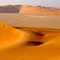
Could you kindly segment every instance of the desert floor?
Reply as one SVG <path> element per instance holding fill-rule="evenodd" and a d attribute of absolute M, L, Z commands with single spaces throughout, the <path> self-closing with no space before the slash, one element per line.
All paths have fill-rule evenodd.
<path fill-rule="evenodd" d="M 60 16 L 50 16 L 36 15 L 21 14 L 15 13 L 0 13 L 0 22 L 3 22 L 1 23 L 0 24 L 1 29 L 0 27 L 0 49 L 3 49 L 1 50 L 0 51 L 0 60 L 60 60 L 60 30 L 59 31 L 60 28 Z M 14 29 L 10 27 L 10 26 L 15 26 L 24 27 L 39 27 L 39 29 L 37 29 L 39 32 L 41 32 L 45 34 L 41 37 L 42 36 L 38 34 L 35 36 L 34 34 L 28 35 L 29 32 L 29 34 L 34 31 L 30 31 L 32 32 L 21 30 L 23 31 L 21 34 L 20 30 L 14 30 Z M 29 40 L 30 40 L 30 38 L 31 37 L 33 38 L 31 40 L 34 40 L 35 42 L 35 38 L 37 41 L 37 38 L 42 41 L 44 40 L 44 43 L 40 45 L 35 46 L 33 45 L 24 45 L 20 46 L 20 41 L 24 40 L 22 41 L 26 40 L 24 39 Z M 57 33 L 57 30 L 52 30 L 52 31 L 45 29 L 47 30 L 41 29 L 43 30 L 39 30 L 41 28 L 51 28 L 58 29 L 59 30 Z M 22 40 L 21 38 L 18 42 L 18 38 L 20 38 L 21 36 L 22 35 Z M 10 41 L 14 41 L 13 44 L 11 43 L 10 42 Z M 5 45 L 4 44 L 4 43 L 10 43 Z M 8 24 L 6 25 L 4 25 L 3 23 Z M 35 29 L 31 29 L 35 31 L 36 29 Z M 15 42 L 16 37 L 17 39 Z M 9 25 L 11 25 L 9 26 L 6 26 Z M 17 43 L 16 45 L 14 44 Z M 3 47 L 1 47 L 2 46 L 3 44 Z M 1 48 L 6 48 L 4 49 Z M 29 39 L 25 39 L 27 38 Z M 7 49 L 6 47 L 7 45 Z M 5 28 L 2 28 L 3 27 Z M 25 32 L 27 33 L 24 33 Z"/>
<path fill-rule="evenodd" d="M 33 27 L 46 28 L 51 28 L 60 29 L 60 16 L 51 16 L 37 15 L 30 15 L 26 14 L 12 13 L 0 13 L 0 22 L 2 22 L 11 26 L 15 26 L 26 27 Z"/>

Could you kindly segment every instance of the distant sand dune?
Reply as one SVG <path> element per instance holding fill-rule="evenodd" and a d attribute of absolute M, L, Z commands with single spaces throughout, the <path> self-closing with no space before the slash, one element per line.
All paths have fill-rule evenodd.
<path fill-rule="evenodd" d="M 38 60 L 36 59 L 41 60 L 60 60 L 60 29 L 58 30 L 59 29 L 54 29 L 42 28 L 38 28 L 24 27 L 16 27 L 14 26 L 12 27 L 0 22 L 0 60 Z"/>
<path fill-rule="evenodd" d="M 44 15 L 60 15 L 60 9 L 54 8 L 45 7 L 41 6 L 29 6 L 25 5 L 23 6 L 22 6 L 19 13 L 31 14 Z"/>
<path fill-rule="evenodd" d="M 6 6 L 0 6 L 0 13 L 20 13 L 27 14 L 31 14 L 44 15 L 59 15 L 60 17 L 60 9 L 59 8 L 47 7 L 39 6 L 35 6 L 23 5 L 8 5 Z"/>
<path fill-rule="evenodd" d="M 7 5 L 9 6 L 0 6 L 0 13 L 18 13 L 19 11 L 20 10 L 15 7 L 11 5 Z"/>

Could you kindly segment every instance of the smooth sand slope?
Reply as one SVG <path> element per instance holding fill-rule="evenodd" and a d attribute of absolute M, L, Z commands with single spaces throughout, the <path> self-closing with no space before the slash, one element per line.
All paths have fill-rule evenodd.
<path fill-rule="evenodd" d="M 37 28 L 31 28 L 27 27 L 29 28 L 25 27 L 12 27 L 0 22 L 0 60 L 38 60 L 36 59 L 41 60 L 60 60 L 60 30 L 55 29 L 51 29 Z"/>
<path fill-rule="evenodd" d="M 35 6 L 23 5 L 7 5 L 5 6 L 0 6 L 0 13 L 17 13 L 30 14 L 43 15 L 59 15 L 60 17 L 60 8 L 47 7 L 39 6 Z"/>

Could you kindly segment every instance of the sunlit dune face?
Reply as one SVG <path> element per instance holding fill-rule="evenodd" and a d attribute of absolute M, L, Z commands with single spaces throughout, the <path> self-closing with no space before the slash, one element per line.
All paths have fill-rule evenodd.
<path fill-rule="evenodd" d="M 22 29 L 20 30 L 15 29 L 15 28 L 12 27 L 4 24 L 6 24 L 0 23 L 0 50 L 1 48 L 4 48 L 6 47 L 9 48 L 9 46 L 11 47 L 11 46 L 14 46 L 15 47 L 15 44 L 17 46 L 17 45 L 25 45 L 28 44 L 29 45 L 29 43 L 32 43 L 33 42 L 35 46 L 35 44 L 39 43 L 39 40 L 41 40 L 41 34 L 36 33 L 31 31 L 29 31 L 27 30 L 27 31 L 26 30 L 22 30 Z M 36 42 L 38 42 L 36 43 Z M 35 43 L 34 42 L 35 42 Z"/>
<path fill-rule="evenodd" d="M 22 27 L 13 27 L 6 25 L 2 23 L 0 23 L 0 60 L 60 60 L 60 30 L 55 29 L 51 29 L 37 28 Z"/>
<path fill-rule="evenodd" d="M 58 13 L 60 10 L 59 8 L 59 10 L 54 8 L 50 8 L 41 6 L 32 6 L 22 5 L 20 9 L 19 13 L 29 14 L 33 14 L 42 15 L 59 15 L 60 17 L 60 13 Z"/>
<path fill-rule="evenodd" d="M 11 26 L 6 25 L 2 23 L 0 23 L 0 46 L 1 48 L 0 49 L 5 46 L 11 45 L 11 44 L 16 42 L 13 42 L 17 40 L 16 39 L 18 40 L 20 36 L 21 31 L 20 33 L 20 31 L 16 29 L 11 27 Z"/>

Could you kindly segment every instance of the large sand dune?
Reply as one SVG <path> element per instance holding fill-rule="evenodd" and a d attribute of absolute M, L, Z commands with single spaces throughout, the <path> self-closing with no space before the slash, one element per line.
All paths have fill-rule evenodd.
<path fill-rule="evenodd" d="M 50 16 L 44 15 L 46 16 L 42 15 L 30 15 L 26 14 L 12 13 L 0 13 L 0 60 L 60 60 L 60 16 Z M 4 23 L 1 23 L 2 22 Z"/>
<path fill-rule="evenodd" d="M 60 9 L 54 8 L 45 7 L 41 6 L 29 6 L 25 5 L 23 6 L 22 6 L 19 13 L 31 14 L 44 15 L 60 15 Z"/>
<path fill-rule="evenodd" d="M 60 30 L 54 29 L 35 28 L 23 27 L 12 27 L 7 25 L 0 22 L 0 60 L 60 60 Z"/>
<path fill-rule="evenodd" d="M 8 5 L 6 6 L 0 6 L 0 13 L 20 13 L 27 14 L 31 14 L 44 15 L 59 15 L 60 17 L 60 9 L 59 8 L 47 7 L 39 6 L 35 6 L 23 5 Z"/>

